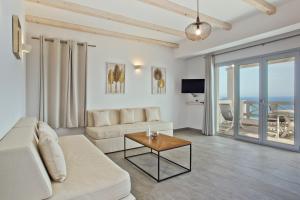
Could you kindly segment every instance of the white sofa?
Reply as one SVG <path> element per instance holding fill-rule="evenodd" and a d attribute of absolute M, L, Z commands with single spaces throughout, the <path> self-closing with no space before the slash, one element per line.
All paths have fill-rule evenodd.
<path fill-rule="evenodd" d="M 147 130 L 148 126 L 150 126 L 151 131 L 158 131 L 165 134 L 173 136 L 173 122 L 157 121 L 152 121 L 148 122 L 146 118 L 145 108 L 126 108 L 126 110 L 134 110 L 134 123 L 126 124 L 121 124 L 121 119 L 120 115 L 121 109 L 113 109 L 93 110 L 87 111 L 87 120 L 86 135 L 99 149 L 105 153 L 107 153 L 124 150 L 124 134 L 128 133 L 143 132 Z M 107 126 L 95 127 L 95 124 L 93 116 L 93 112 L 102 112 L 104 111 L 108 111 L 111 125 Z M 138 143 L 128 140 L 126 144 L 126 148 L 133 148 L 141 146 Z M 159 107 L 148 107 L 151 108 L 158 109 L 160 113 Z"/>
<path fill-rule="evenodd" d="M 32 118 L 23 118 L 18 122 L 0 142 L 0 200 L 39 200 L 43 199 L 58 200 L 120 200 L 132 200 L 136 199 L 130 194 L 131 186 L 130 177 L 128 173 L 122 169 L 112 161 L 89 141 L 84 135 L 69 136 L 59 137 L 59 143 L 64 153 L 67 169 L 67 179 L 62 183 L 51 181 L 41 158 L 37 147 L 38 139 L 36 135 L 36 130 L 37 120 Z"/>

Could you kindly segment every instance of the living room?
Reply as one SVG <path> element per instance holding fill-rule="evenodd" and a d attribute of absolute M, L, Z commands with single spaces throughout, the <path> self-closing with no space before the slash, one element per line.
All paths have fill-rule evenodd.
<path fill-rule="evenodd" d="M 3 0 L 0 4 L 0 22 L 2 31 L 0 56 L 2 61 L 1 74 L 0 173 L 0 199 L 165 199 L 300 199 L 299 187 L 300 183 L 299 153 L 300 149 L 300 104 L 299 75 L 300 55 L 300 16 L 298 12 L 300 2 L 296 0 L 233 0 L 221 2 L 216 0 L 126 0 L 122 1 L 112 0 Z"/>

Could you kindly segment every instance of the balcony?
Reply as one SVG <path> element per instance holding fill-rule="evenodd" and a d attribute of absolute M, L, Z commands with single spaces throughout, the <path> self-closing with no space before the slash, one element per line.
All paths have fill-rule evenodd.
<path fill-rule="evenodd" d="M 273 101 L 268 103 L 267 124 L 267 140 L 287 144 L 294 144 L 294 103 L 290 101 Z M 250 99 L 241 100 L 240 107 L 240 116 L 241 116 L 239 124 L 239 134 L 245 136 L 253 138 L 259 138 L 259 106 L 258 102 Z M 217 122 L 218 120 L 217 129 L 218 133 L 228 135 L 233 135 L 233 118 L 232 102 L 229 100 L 219 100 L 219 107 L 217 110 Z"/>

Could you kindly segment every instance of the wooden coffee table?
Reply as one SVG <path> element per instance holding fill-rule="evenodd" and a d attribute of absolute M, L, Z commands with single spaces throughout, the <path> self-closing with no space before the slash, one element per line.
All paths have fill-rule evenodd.
<path fill-rule="evenodd" d="M 147 136 L 145 132 L 141 132 L 139 133 L 125 134 L 124 137 L 124 158 L 141 170 L 148 175 L 154 179 L 158 182 L 166 180 L 179 175 L 187 173 L 191 171 L 192 153 L 192 142 L 188 141 L 174 137 L 165 135 L 163 134 L 159 134 L 156 138 L 152 139 Z M 168 159 L 162 156 L 161 157 L 161 152 L 178 148 L 185 146 L 190 146 L 190 151 L 189 168 L 188 168 Z M 157 174 L 157 178 L 152 175 L 137 164 L 130 160 L 129 158 L 139 156 L 145 155 L 146 154 L 153 154 L 157 156 L 158 161 Z M 164 159 L 182 168 L 184 171 L 168 177 L 166 177 L 162 179 L 160 177 L 160 159 Z M 142 145 L 151 149 L 151 152 L 148 152 L 129 156 L 125 155 L 128 150 L 126 148 L 126 139 L 129 139 L 134 141 Z M 157 153 L 153 152 L 153 150 L 157 152 Z"/>

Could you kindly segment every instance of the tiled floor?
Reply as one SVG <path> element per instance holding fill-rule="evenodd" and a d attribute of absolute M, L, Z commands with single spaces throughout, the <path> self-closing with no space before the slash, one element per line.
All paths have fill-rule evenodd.
<path fill-rule="evenodd" d="M 109 154 L 109 157 L 119 165 L 130 173 L 132 184 L 132 192 L 138 200 L 169 200 L 173 199 L 184 200 L 208 200 L 213 199 L 244 200 L 248 199 L 259 200 L 300 200 L 300 153 L 291 152 L 239 141 L 224 137 L 216 136 L 213 137 L 203 136 L 191 130 L 175 132 L 176 136 L 193 141 L 193 153 L 192 172 L 174 178 L 160 183 L 156 182 L 135 167 L 123 158 L 123 152 Z M 165 155 L 184 164 L 188 162 L 189 156 L 188 149 L 178 149 L 165 153 Z M 141 162 L 147 162 L 147 158 L 145 157 Z M 139 149 L 134 151 L 140 152 L 144 149 Z"/>

